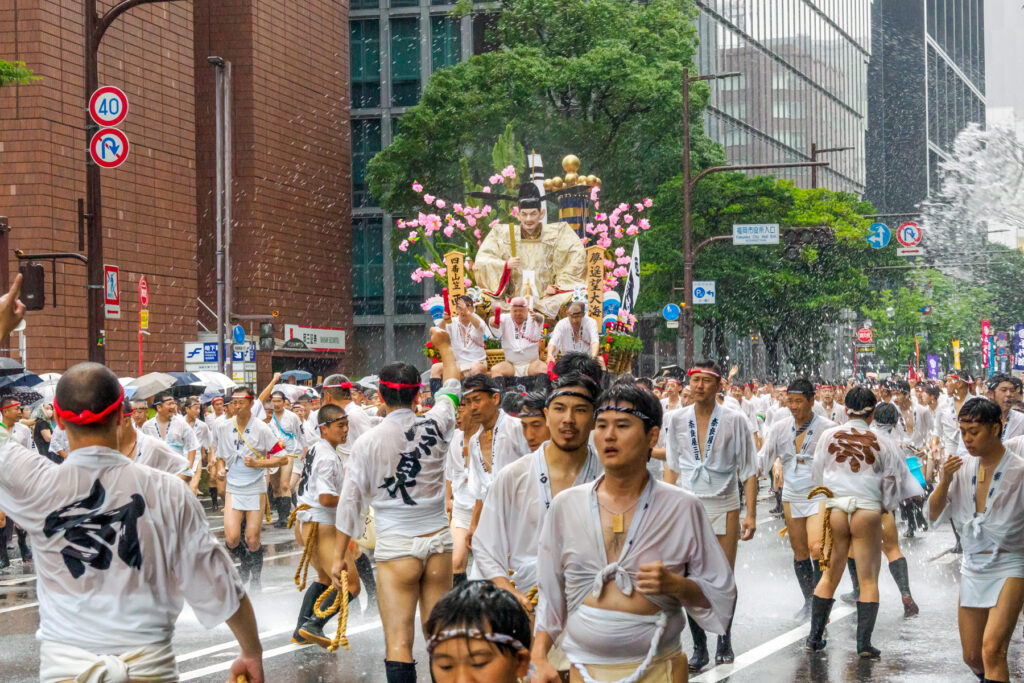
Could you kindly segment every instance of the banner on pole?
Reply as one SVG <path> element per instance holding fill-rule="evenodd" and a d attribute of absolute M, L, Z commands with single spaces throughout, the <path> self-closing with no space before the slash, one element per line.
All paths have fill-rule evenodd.
<path fill-rule="evenodd" d="M 1024 324 L 1015 324 L 1013 328 L 1013 370 L 1024 370 Z"/>
<path fill-rule="evenodd" d="M 637 301 L 640 290 L 639 270 L 640 266 L 640 253 L 638 240 L 636 238 L 634 242 L 629 270 L 623 294 L 620 314 L 623 319 L 631 313 Z"/>
<path fill-rule="evenodd" d="M 588 315 L 596 321 L 599 329 L 601 329 L 604 286 L 604 248 L 595 246 L 586 249 L 586 272 L 587 294 L 587 305 Z"/>
<path fill-rule="evenodd" d="M 961 370 L 960 353 L 960 340 L 952 340 L 952 344 L 954 356 L 954 369 Z"/>
<path fill-rule="evenodd" d="M 933 354 L 928 354 L 926 358 L 927 368 L 927 378 L 930 380 L 938 380 L 940 376 L 939 357 Z"/>
<path fill-rule="evenodd" d="M 467 289 L 465 283 L 465 254 L 458 251 L 452 251 L 445 254 L 444 257 L 448 287 L 449 300 L 454 302 L 457 297 L 466 294 Z"/>
<path fill-rule="evenodd" d="M 990 321 L 985 320 L 981 320 L 981 330 L 982 340 L 981 351 L 983 368 L 988 369 L 989 367 L 989 360 L 991 341 L 990 337 L 992 332 Z"/>

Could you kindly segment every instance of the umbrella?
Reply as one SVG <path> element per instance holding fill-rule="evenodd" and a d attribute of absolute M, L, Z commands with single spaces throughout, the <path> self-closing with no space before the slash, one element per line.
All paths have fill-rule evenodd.
<path fill-rule="evenodd" d="M 194 373 L 201 380 L 198 384 L 204 387 L 208 391 L 220 391 L 221 395 L 237 386 L 237 383 L 222 373 L 214 371 L 198 371 Z"/>
<path fill-rule="evenodd" d="M 56 382 L 61 378 L 61 374 L 57 373 L 43 373 L 39 375 L 40 379 L 44 381 L 44 382 L 53 380 L 52 381 Z"/>
<path fill-rule="evenodd" d="M 175 385 L 176 378 L 166 373 L 152 372 L 141 376 L 128 384 L 127 387 L 135 387 L 135 392 L 133 398 L 137 400 L 147 399 L 152 397 L 161 392 L 166 390 Z"/>
<path fill-rule="evenodd" d="M 299 397 L 303 395 L 310 395 L 308 388 L 289 384 L 278 384 L 273 387 L 273 391 L 281 391 L 289 399 L 287 400 L 294 402 Z"/>
<path fill-rule="evenodd" d="M 165 373 L 174 379 L 174 386 L 202 385 L 203 383 L 200 377 L 194 373 L 188 372 L 170 372 L 172 373 Z"/>
<path fill-rule="evenodd" d="M 305 381 L 312 380 L 313 378 L 312 374 L 303 370 L 290 370 L 282 373 L 281 378 L 286 380 L 294 378 L 297 381 Z"/>
<path fill-rule="evenodd" d="M 19 387 L 14 389 L 13 396 L 24 406 L 35 407 L 36 402 L 41 402 L 44 397 L 38 392 L 31 390 L 27 390 Z"/>
<path fill-rule="evenodd" d="M 125 387 L 129 385 L 133 382 L 135 378 L 129 377 L 122 377 L 118 380 L 122 387 Z"/>
<path fill-rule="evenodd" d="M 5 357 L 0 357 L 0 376 L 6 376 L 19 374 L 25 372 L 24 366 L 19 362 L 9 357 L 3 356 Z"/>
<path fill-rule="evenodd" d="M 11 373 L 5 374 L 5 370 L 0 367 L 0 389 L 7 389 L 13 387 L 32 387 L 39 384 L 42 380 L 34 373 L 22 370 Z"/>

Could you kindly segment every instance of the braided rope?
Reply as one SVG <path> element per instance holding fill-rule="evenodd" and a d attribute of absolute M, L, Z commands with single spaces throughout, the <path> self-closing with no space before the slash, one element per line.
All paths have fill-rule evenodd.
<path fill-rule="evenodd" d="M 332 590 L 324 591 L 314 604 L 314 613 L 317 617 L 325 619 L 339 613 L 337 630 L 331 644 L 328 648 L 328 652 L 333 652 L 343 646 L 346 650 L 351 648 L 345 635 L 349 610 L 348 590 L 342 591 L 334 590 L 335 598 L 332 604 L 325 609 L 321 607 Z M 348 582 L 348 575 L 346 570 L 341 572 L 340 583 L 347 588 Z"/>
<path fill-rule="evenodd" d="M 823 540 L 821 556 L 819 563 L 819 567 L 823 573 L 829 568 L 833 546 L 833 540 L 831 524 L 831 508 L 825 507 L 823 521 Z M 811 490 L 807 499 L 811 499 L 818 495 L 824 495 L 828 498 L 834 498 L 834 492 L 825 486 L 818 486 Z"/>
<path fill-rule="evenodd" d="M 538 586 L 534 585 L 525 595 L 525 596 L 535 607 L 538 603 Z"/>
<path fill-rule="evenodd" d="M 264 515 L 266 523 L 269 524 L 272 522 L 269 500 L 266 494 L 261 494 L 261 505 L 263 505 Z"/>
<path fill-rule="evenodd" d="M 304 590 L 307 584 L 308 569 L 311 561 L 312 556 L 316 549 L 318 540 L 318 528 L 319 524 L 316 522 L 311 522 L 311 527 L 309 535 L 304 546 L 302 555 L 294 577 L 294 581 L 300 591 Z M 301 504 L 291 512 L 287 521 L 287 528 L 292 528 L 296 520 L 297 513 L 303 510 L 311 509 L 308 504 Z"/>
<path fill-rule="evenodd" d="M 291 529 L 295 523 L 296 517 L 298 512 L 306 510 L 311 509 L 310 505 L 303 503 L 295 507 L 291 512 L 287 521 L 287 528 Z"/>

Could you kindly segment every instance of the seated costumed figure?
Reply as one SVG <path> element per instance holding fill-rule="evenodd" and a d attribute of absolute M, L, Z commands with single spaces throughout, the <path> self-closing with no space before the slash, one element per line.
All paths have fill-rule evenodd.
<path fill-rule="evenodd" d="M 476 284 L 491 297 L 506 299 L 516 296 L 533 296 L 535 310 L 550 319 L 558 318 L 561 307 L 572 298 L 574 287 L 585 286 L 585 271 L 586 253 L 580 239 L 566 222 L 542 223 L 542 198 L 536 184 L 525 182 L 520 185 L 518 198 L 501 195 L 477 193 L 471 195 L 492 200 L 499 199 L 517 201 L 519 226 L 496 225 L 488 234 L 479 248 L 473 267 Z"/>

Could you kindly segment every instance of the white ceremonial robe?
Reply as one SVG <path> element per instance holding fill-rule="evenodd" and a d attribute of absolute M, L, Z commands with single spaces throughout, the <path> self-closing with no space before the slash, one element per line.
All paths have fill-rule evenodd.
<path fill-rule="evenodd" d="M 538 539 L 545 518 L 552 501 L 547 463 L 544 452 L 549 442 L 544 442 L 540 448 L 503 469 L 497 474 L 484 503 L 478 527 L 473 540 L 474 562 L 470 578 L 492 580 L 496 578 L 510 578 L 521 592 L 525 593 L 537 583 L 536 574 Z M 588 447 L 588 456 L 578 474 L 573 486 L 578 486 L 593 481 L 604 472 L 599 458 L 593 447 Z"/>
<path fill-rule="evenodd" d="M 209 449 L 213 443 L 213 437 L 210 425 L 201 419 L 197 419 L 191 426 L 196 436 L 197 442 L 199 447 Z"/>
<path fill-rule="evenodd" d="M 177 452 L 187 458 L 190 451 L 198 451 L 199 444 L 194 431 L 183 417 L 174 414 L 166 427 L 159 424 L 156 417 L 151 418 L 144 423 L 142 430 L 145 434 L 162 440 Z"/>
<path fill-rule="evenodd" d="M 599 341 L 600 335 L 597 323 L 593 318 L 586 316 L 581 323 L 579 334 L 573 332 L 570 319 L 566 317 L 559 320 L 556 324 L 549 338 L 547 347 L 554 350 L 554 358 L 572 352 L 584 353 L 589 355 L 593 344 Z"/>
<path fill-rule="evenodd" d="M 485 322 L 474 313 L 470 324 L 463 324 L 459 318 L 453 315 L 452 320 L 444 326 L 451 339 L 451 347 L 457 363 L 463 372 L 467 371 L 475 363 L 486 363 L 486 353 L 484 339 Z"/>
<path fill-rule="evenodd" d="M 265 423 L 270 427 L 275 436 L 284 446 L 283 453 L 291 457 L 296 458 L 302 455 L 303 447 L 301 430 L 302 422 L 295 414 L 289 411 L 283 411 L 280 417 L 271 411 L 269 422 Z"/>
<path fill-rule="evenodd" d="M 766 472 L 773 466 L 776 458 L 781 459 L 784 482 L 782 500 L 791 503 L 791 512 L 795 506 L 801 509 L 797 517 L 805 517 L 817 513 L 817 503 L 808 499 L 808 495 L 815 486 L 812 474 L 812 467 L 816 451 L 816 446 L 823 433 L 837 426 L 832 421 L 815 414 L 805 433 L 800 452 L 796 453 L 795 442 L 797 428 L 793 416 L 776 421 L 770 428 L 762 452 L 761 471 Z M 823 495 L 814 500 L 824 500 Z"/>
<path fill-rule="evenodd" d="M 585 664 L 620 663 L 623 649 L 612 644 L 608 649 L 588 648 L 581 641 L 587 636 L 597 639 L 615 631 L 614 615 L 623 614 L 622 621 L 635 621 L 637 615 L 600 610 L 609 619 L 603 631 L 577 634 L 576 639 L 570 639 L 574 615 L 582 606 L 588 594 L 599 597 L 611 581 L 623 594 L 632 595 L 636 589 L 637 573 L 641 565 L 659 561 L 669 570 L 695 581 L 710 604 L 709 608 L 691 608 L 686 611 L 704 630 L 724 634 L 735 606 L 736 590 L 733 573 L 700 503 L 693 495 L 665 483 L 649 480 L 636 508 L 621 555 L 616 558 L 607 558 L 595 489 L 603 477 L 595 482 L 567 489 L 556 496 L 544 522 L 538 547 L 538 571 L 539 601 L 536 613 L 536 632 L 546 632 L 554 641 L 566 631 L 563 647 L 571 661 Z M 684 624 L 683 607 L 676 597 L 668 595 L 645 595 L 647 599 L 661 610 L 660 621 L 664 630 L 658 648 L 660 654 L 679 649 L 679 636 Z M 642 654 L 625 661 L 644 659 Z M 651 643 L 639 643 L 642 651 Z"/>
<path fill-rule="evenodd" d="M 936 411 L 936 435 L 939 436 L 942 449 L 947 456 L 957 454 L 960 441 L 960 434 L 957 416 L 957 408 L 953 397 L 944 397 L 939 401 Z M 969 400 L 969 394 L 964 401 Z"/>
<path fill-rule="evenodd" d="M 57 426 L 52 432 L 51 440 L 49 444 L 48 452 L 59 457 L 59 453 L 62 449 L 68 456 L 70 449 L 67 434 L 65 430 Z"/>
<path fill-rule="evenodd" d="M 499 409 L 492 437 L 492 460 L 490 472 L 485 466 L 480 439 L 483 430 L 482 426 L 470 437 L 469 444 L 468 491 L 474 500 L 484 500 L 497 472 L 520 459 L 530 451 L 523 435 L 521 421 L 508 415 Z"/>
<path fill-rule="evenodd" d="M 910 495 L 921 495 L 923 491 L 918 484 L 915 493 L 905 478 L 909 475 L 904 456 L 894 440 L 871 430 L 863 420 L 853 419 L 844 425 L 827 430 L 818 438 L 812 470 L 815 485 L 827 486 L 834 494 L 835 498 L 853 499 L 856 508 L 895 510 L 901 501 Z"/>
<path fill-rule="evenodd" d="M 322 506 L 318 497 L 323 494 L 339 497 L 344 480 L 344 468 L 342 462 L 342 454 L 325 440 L 320 438 L 307 452 L 297 489 L 297 500 L 299 504 L 306 504 L 310 506 L 310 510 L 302 510 L 296 513 L 298 519 L 303 522 L 311 521 L 326 524 L 334 524 L 336 516 L 336 508 Z"/>
<path fill-rule="evenodd" d="M 15 422 L 13 426 L 8 430 L 4 424 L 0 422 L 0 431 L 2 431 L 3 442 L 10 440 L 26 448 L 30 449 L 34 448 L 32 431 L 20 422 Z"/>
<path fill-rule="evenodd" d="M 32 450 L 10 445 L 0 450 L 0 507 L 28 532 L 34 550 L 40 623 L 37 637 L 44 646 L 79 648 L 93 654 L 121 654 L 136 648 L 169 645 L 183 603 L 187 601 L 203 626 L 213 628 L 234 615 L 245 593 L 237 572 L 223 546 L 214 539 L 201 505 L 181 479 L 134 463 L 115 450 L 97 446 L 75 449 L 59 468 Z"/>
<path fill-rule="evenodd" d="M 463 450 L 465 436 L 462 430 L 456 429 L 453 434 L 445 464 L 445 478 L 451 485 L 453 500 L 453 508 L 472 511 L 475 501 L 468 487 L 469 471 L 465 461 Z"/>
<path fill-rule="evenodd" d="M 665 415 L 662 429 L 666 434 L 666 465 L 679 475 L 679 486 L 700 498 L 711 498 L 731 494 L 730 485 L 735 492 L 737 477 L 742 482 L 757 475 L 757 456 L 751 428 L 745 415 L 724 405 L 716 406 L 709 422 L 702 455 L 698 450 L 698 436 L 694 405 Z M 712 448 L 706 448 L 709 441 Z"/>
<path fill-rule="evenodd" d="M 373 417 L 369 416 L 366 412 L 353 402 L 349 402 L 344 408 L 348 421 L 348 432 L 346 441 L 339 446 L 339 450 L 343 453 L 345 463 L 351 455 L 352 450 L 357 440 L 377 423 Z M 319 439 L 319 430 L 316 431 L 317 436 Z"/>
<path fill-rule="evenodd" d="M 224 461 L 226 469 L 226 492 L 246 496 L 265 494 L 267 468 L 247 466 L 244 461 L 246 456 L 258 459 L 265 459 L 268 455 L 277 454 L 279 443 L 277 436 L 263 420 L 252 414 L 249 421 L 239 435 L 237 417 L 221 422 L 215 435 L 216 443 L 216 457 Z"/>
<path fill-rule="evenodd" d="M 336 517 L 336 528 L 351 538 L 359 538 L 363 533 L 365 515 L 369 506 L 373 505 L 375 526 L 378 542 L 386 536 L 418 537 L 446 528 L 448 523 L 445 507 L 445 489 L 444 468 L 450 442 L 456 426 L 456 405 L 452 397 L 461 397 L 461 383 L 457 380 L 448 380 L 438 395 L 434 407 L 421 417 L 408 409 L 392 410 L 380 424 L 372 428 L 356 441 L 347 468 Z"/>
<path fill-rule="evenodd" d="M 192 476 L 192 469 L 187 459 L 178 453 L 164 442 L 152 436 L 136 431 L 136 445 L 134 462 L 177 476 Z"/>

